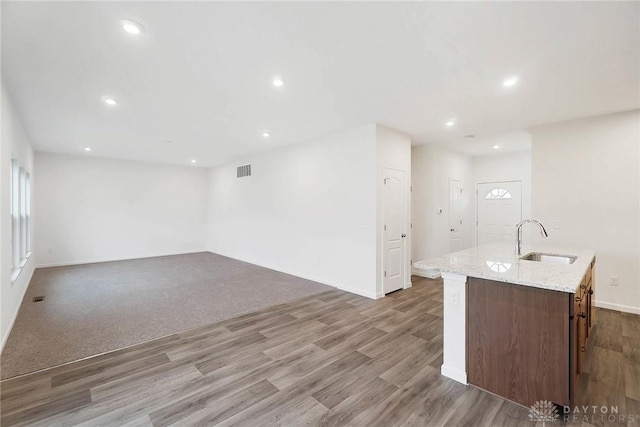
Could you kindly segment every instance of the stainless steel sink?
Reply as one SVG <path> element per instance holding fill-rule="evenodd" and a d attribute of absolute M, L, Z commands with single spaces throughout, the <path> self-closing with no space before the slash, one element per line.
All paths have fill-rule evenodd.
<path fill-rule="evenodd" d="M 531 252 L 519 258 L 525 260 L 539 262 L 543 263 L 566 264 L 572 264 L 577 258 L 577 256 L 567 255 L 562 255 L 549 253 L 535 252 Z"/>

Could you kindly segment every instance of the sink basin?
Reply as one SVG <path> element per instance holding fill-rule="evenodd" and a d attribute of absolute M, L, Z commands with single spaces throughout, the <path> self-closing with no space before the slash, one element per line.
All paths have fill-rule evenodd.
<path fill-rule="evenodd" d="M 523 260 L 545 263 L 564 264 L 572 264 L 577 258 L 577 256 L 567 255 L 563 255 L 547 253 L 537 252 L 532 252 L 519 258 Z"/>

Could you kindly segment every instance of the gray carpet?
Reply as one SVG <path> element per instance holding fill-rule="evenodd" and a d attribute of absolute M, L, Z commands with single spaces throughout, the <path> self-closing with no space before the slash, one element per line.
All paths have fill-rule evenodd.
<path fill-rule="evenodd" d="M 324 285 L 211 253 L 200 253 L 61 267 L 41 268 L 36 270 L 1 358 L 1 378 L 7 378 L 142 342 L 202 325 L 230 318 L 262 308 L 333 289 Z M 46 296 L 43 302 L 33 303 L 32 298 L 39 295 Z"/>

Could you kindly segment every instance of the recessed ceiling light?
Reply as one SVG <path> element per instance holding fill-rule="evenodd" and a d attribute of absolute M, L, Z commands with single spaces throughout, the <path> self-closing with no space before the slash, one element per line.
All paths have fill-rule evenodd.
<path fill-rule="evenodd" d="M 130 34 L 137 35 L 142 34 L 140 33 L 144 32 L 144 27 L 139 23 L 128 19 L 124 19 L 120 21 L 122 27 L 124 31 Z"/>
<path fill-rule="evenodd" d="M 117 105 L 117 101 L 113 98 L 108 96 L 103 96 L 102 99 L 102 101 L 106 104 L 110 106 L 114 106 Z"/>
<path fill-rule="evenodd" d="M 195 158 L 194 160 L 193 158 L 191 161 L 192 164 L 195 164 L 196 162 Z"/>
<path fill-rule="evenodd" d="M 89 152 L 93 150 L 89 147 L 85 147 L 84 150 L 84 151 Z"/>
<path fill-rule="evenodd" d="M 264 138 L 268 138 L 270 137 L 270 133 L 265 131 L 265 132 L 262 133 L 262 135 Z"/>
<path fill-rule="evenodd" d="M 282 78 L 280 77 L 274 77 L 273 81 L 273 85 L 277 87 L 282 87 L 284 84 L 284 82 Z"/>
<path fill-rule="evenodd" d="M 515 85 L 518 81 L 518 77 L 516 76 L 511 76 L 503 81 L 503 86 L 506 87 L 510 87 Z"/>
<path fill-rule="evenodd" d="M 444 124 L 448 127 L 452 127 L 455 123 L 455 122 L 453 119 L 448 121 Z"/>
<path fill-rule="evenodd" d="M 495 149 L 499 149 L 500 147 L 500 146 L 496 144 L 495 146 L 494 144 L 492 148 Z"/>

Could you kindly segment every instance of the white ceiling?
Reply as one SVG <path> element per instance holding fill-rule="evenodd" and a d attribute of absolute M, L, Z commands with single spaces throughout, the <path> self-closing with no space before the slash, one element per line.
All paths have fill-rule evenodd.
<path fill-rule="evenodd" d="M 415 144 L 436 143 L 471 153 L 480 144 L 492 144 L 490 135 L 513 133 L 537 125 L 640 107 L 640 2 L 315 3 L 93 2 L 2 2 L 2 71 L 5 82 L 37 150 L 80 154 L 87 145 L 93 149 L 91 155 L 180 164 L 196 159 L 199 165 L 215 165 L 249 153 L 309 139 L 375 121 L 411 135 Z M 138 38 L 123 32 L 118 22 L 125 17 L 142 23 L 147 31 Z M 501 87 L 504 77 L 519 75 L 519 83 L 513 88 Z M 117 98 L 119 105 L 110 109 L 99 99 L 106 94 Z M 274 75 L 283 76 L 286 85 L 279 89 L 270 84 Z M 450 129 L 443 124 L 452 117 L 457 121 Z M 273 136 L 266 141 L 260 134 L 267 129 Z M 463 136 L 475 134 L 474 142 Z"/>
<path fill-rule="evenodd" d="M 448 142 L 447 145 L 454 150 L 473 156 L 479 156 L 503 153 L 506 152 L 531 151 L 532 136 L 529 132 L 523 131 L 515 131 L 493 135 L 468 137 Z"/>

